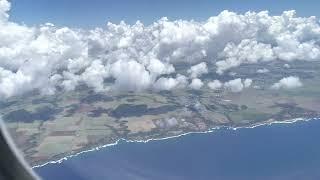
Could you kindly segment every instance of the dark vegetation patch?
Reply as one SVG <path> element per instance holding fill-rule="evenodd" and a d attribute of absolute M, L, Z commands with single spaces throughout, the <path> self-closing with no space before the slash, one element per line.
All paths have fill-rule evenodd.
<path fill-rule="evenodd" d="M 240 110 L 239 105 L 235 104 L 219 104 L 219 106 L 220 106 L 225 110 L 229 112 L 239 111 Z"/>
<path fill-rule="evenodd" d="M 241 107 L 241 110 L 245 110 L 249 108 L 245 105 L 241 105 L 240 109 Z"/>
<path fill-rule="evenodd" d="M 50 133 L 49 136 L 74 136 L 76 132 L 77 131 L 54 131 Z"/>
<path fill-rule="evenodd" d="M 68 117 L 69 117 L 73 116 L 78 109 L 79 109 L 80 105 L 78 104 L 73 104 L 67 107 L 69 108 L 66 110 L 66 114 L 63 116 Z"/>
<path fill-rule="evenodd" d="M 305 109 L 301 107 L 297 106 L 297 104 L 295 103 L 277 103 L 274 105 L 269 107 L 280 107 L 281 109 L 282 110 L 271 118 L 273 118 L 277 120 L 283 120 L 295 118 L 301 117 L 308 118 L 315 117 L 319 116 L 319 113 L 311 110 Z"/>
<path fill-rule="evenodd" d="M 36 104 L 47 103 L 52 104 L 53 102 L 53 100 L 51 100 L 43 98 L 38 98 L 40 99 L 34 99 L 32 100 L 32 104 Z"/>
<path fill-rule="evenodd" d="M 120 100 L 124 98 L 132 98 L 136 96 L 133 94 L 131 94 L 127 93 L 129 94 L 124 94 L 113 96 L 114 97 L 118 100 Z"/>
<path fill-rule="evenodd" d="M 99 117 L 103 114 L 105 113 L 105 114 L 109 113 L 109 110 L 99 107 L 98 109 L 90 111 L 88 115 L 90 117 Z"/>
<path fill-rule="evenodd" d="M 218 107 L 216 105 L 210 104 L 212 105 L 206 105 L 205 103 L 204 107 L 205 106 L 207 110 L 214 111 L 218 110 Z"/>
<path fill-rule="evenodd" d="M 26 111 L 25 109 L 21 109 L 13 111 L 4 115 L 3 117 L 5 121 L 12 122 L 23 122 L 30 123 L 36 120 L 40 120 L 45 121 L 54 119 L 54 116 L 60 112 L 61 112 L 61 109 L 51 108 L 53 107 L 48 106 L 45 106 L 37 108 L 35 112 Z"/>
<path fill-rule="evenodd" d="M 137 100 L 135 99 L 131 98 L 126 100 L 129 102 L 133 102 Z"/>
<path fill-rule="evenodd" d="M 111 77 L 107 78 L 104 79 L 104 84 L 109 83 L 114 83 L 115 82 L 115 78 Z"/>
<path fill-rule="evenodd" d="M 146 105 L 139 105 L 125 104 L 121 104 L 116 108 L 110 112 L 109 111 L 109 116 L 116 117 L 114 118 L 130 117 L 135 116 L 152 115 L 164 114 L 165 113 L 176 110 L 179 107 L 175 105 L 166 105 L 154 108 L 148 108 L 148 106 Z"/>
<path fill-rule="evenodd" d="M 4 102 L 0 101 L 0 109 L 6 108 L 18 102 L 16 101 Z"/>
<path fill-rule="evenodd" d="M 158 92 L 160 93 L 159 94 L 163 96 L 172 96 L 172 92 L 168 90 L 162 90 Z"/>
<path fill-rule="evenodd" d="M 200 96 L 204 93 L 203 92 L 199 90 L 195 90 L 191 89 L 186 91 L 188 92 L 188 94 L 195 96 Z"/>
<path fill-rule="evenodd" d="M 113 98 L 106 95 L 100 94 L 91 94 L 85 97 L 80 99 L 81 104 L 82 103 L 85 103 L 90 104 L 95 102 L 104 101 L 104 102 L 113 101 Z"/>

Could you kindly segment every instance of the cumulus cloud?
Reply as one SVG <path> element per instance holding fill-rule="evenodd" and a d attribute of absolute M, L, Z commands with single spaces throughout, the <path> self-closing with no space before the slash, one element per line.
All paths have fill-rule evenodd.
<path fill-rule="evenodd" d="M 252 82 L 252 80 L 250 79 L 241 80 L 241 78 L 236 78 L 238 79 L 235 79 L 228 81 L 224 83 L 224 87 L 228 90 L 230 90 L 232 92 L 240 92 L 245 88 L 247 88 L 251 86 Z"/>
<path fill-rule="evenodd" d="M 292 89 L 300 87 L 303 85 L 299 78 L 300 77 L 291 76 L 283 78 L 276 83 L 271 86 L 272 89 Z"/>
<path fill-rule="evenodd" d="M 296 11 L 286 11 L 280 16 L 269 16 L 267 11 L 263 11 L 258 13 L 247 13 L 243 15 L 238 15 L 237 18 L 249 32 L 253 33 L 237 42 L 232 42 L 228 43 L 220 54 L 222 60 L 216 62 L 218 73 L 222 73 L 231 68 L 239 66 L 242 64 L 258 63 L 261 61 L 286 60 L 284 61 L 303 60 L 307 60 L 311 61 L 320 59 L 320 49 L 318 44 L 320 31 L 319 24 L 314 16 L 307 18 L 296 17 Z"/>
<path fill-rule="evenodd" d="M 225 83 L 224 82 L 224 87 L 229 90 L 233 92 L 241 92 L 243 90 L 244 86 L 240 78 L 236 78 L 238 79 L 231 80 Z"/>
<path fill-rule="evenodd" d="M 162 90 L 170 90 L 174 88 L 177 84 L 178 83 L 176 79 L 172 78 L 166 78 L 160 77 L 162 78 L 158 79 L 154 85 L 155 89 Z"/>
<path fill-rule="evenodd" d="M 232 67 L 236 67 L 244 63 L 257 63 L 260 61 L 270 61 L 276 58 L 275 57 L 275 56 L 272 49 L 271 50 L 271 45 L 269 44 L 260 43 L 255 40 L 250 39 L 246 39 L 241 41 L 237 46 L 233 43 L 231 43 L 227 44 L 222 53 L 223 57 L 227 59 L 216 62 L 217 68 L 217 72 L 221 74 L 222 73 L 226 70 L 232 68 Z"/>
<path fill-rule="evenodd" d="M 259 69 L 258 68 L 257 73 L 261 73 L 261 74 L 270 72 L 271 71 L 265 68 L 261 69 Z"/>
<path fill-rule="evenodd" d="M 89 87 L 93 87 L 96 91 L 102 91 L 106 90 L 107 87 L 104 86 L 104 82 L 103 84 L 105 78 L 109 77 L 109 66 L 104 66 L 101 61 L 97 60 L 95 61 L 93 61 L 91 65 L 85 69 L 85 70 L 81 75 L 82 78 L 84 82 L 87 82 L 87 84 Z"/>
<path fill-rule="evenodd" d="M 143 65 L 133 60 L 129 61 L 121 61 L 121 60 L 116 62 L 111 65 L 111 74 L 115 79 L 114 88 L 122 90 L 133 91 L 140 91 L 145 90 L 149 88 L 152 82 L 151 76 L 149 72 L 147 71 Z"/>
<path fill-rule="evenodd" d="M 29 27 L 8 21 L 9 16 L 7 13 L 10 8 L 10 4 L 5 0 L 0 0 L 0 85 L 0 98 L 4 98 L 19 94 L 36 89 L 40 90 L 41 93 L 51 94 L 55 92 L 56 86 L 64 87 L 64 84 L 69 87 L 67 84 L 73 84 L 67 81 L 77 82 L 74 80 L 67 79 L 74 76 L 68 75 L 73 72 L 71 62 L 74 63 L 85 60 L 86 63 L 77 63 L 80 65 L 85 66 L 90 63 L 87 56 L 87 45 L 84 34 L 81 33 L 81 30 L 72 30 L 66 27 L 58 28 L 51 24 L 47 24 L 36 27 Z"/>
<path fill-rule="evenodd" d="M 176 78 L 166 78 L 162 77 L 157 80 L 154 84 L 154 88 L 157 90 L 170 90 L 174 88 L 184 88 L 186 86 L 187 82 L 187 78 L 185 76 L 178 74 Z"/>
<path fill-rule="evenodd" d="M 0 2 L 0 21 L 4 21 L 8 19 L 7 18 L 10 16 L 6 13 L 10 10 L 10 3 L 8 1 L 2 0 Z"/>
<path fill-rule="evenodd" d="M 208 73 L 208 69 L 207 66 L 205 62 L 203 62 L 196 65 L 192 66 L 191 67 L 187 72 L 191 75 L 190 76 L 191 78 L 195 78 L 199 77 L 203 74 L 204 74 Z"/>
<path fill-rule="evenodd" d="M 181 75 L 177 77 L 176 64 L 182 63 L 188 65 L 182 74 L 189 74 L 195 87 L 201 87 L 202 80 L 198 79 L 203 74 L 208 73 L 209 69 L 215 69 L 220 75 L 231 68 L 235 68 L 243 64 L 248 64 L 279 60 L 286 61 L 302 60 L 307 61 L 315 61 L 320 59 L 320 27 L 317 19 L 313 16 L 305 18 L 297 17 L 294 11 L 286 11 L 278 16 L 270 16 L 267 11 L 239 14 L 229 11 L 225 11 L 202 22 L 180 20 L 170 21 L 165 17 L 147 26 L 138 21 L 131 26 L 121 21 L 119 24 L 107 23 L 106 27 L 87 30 L 64 27 L 57 27 L 52 24 L 48 23 L 32 27 L 9 21 L 10 3 L 6 0 L 0 0 L 0 98 L 4 98 L 30 91 L 37 90 L 43 93 L 52 94 L 58 89 L 73 90 L 80 84 L 84 84 L 98 91 L 116 90 L 137 91 L 160 89 L 167 90 L 187 86 L 187 78 Z M 115 79 L 114 83 L 106 85 L 104 80 L 108 78 Z M 190 64 L 197 64 L 190 68 Z"/>
<path fill-rule="evenodd" d="M 253 80 L 248 78 L 244 80 L 243 83 L 244 87 L 246 88 L 250 87 L 253 81 L 251 81 Z"/>
<path fill-rule="evenodd" d="M 286 68 L 290 68 L 290 65 L 288 64 L 284 64 L 283 67 Z"/>
<path fill-rule="evenodd" d="M 199 89 L 203 86 L 204 83 L 199 79 L 197 78 L 193 79 L 192 80 L 192 81 L 189 86 L 190 88 L 198 90 Z"/>
<path fill-rule="evenodd" d="M 169 74 L 175 72 L 175 69 L 172 64 L 170 64 L 164 63 L 157 59 L 151 59 L 148 64 L 147 67 L 148 70 L 156 77 L 160 75 L 167 74 Z"/>
<path fill-rule="evenodd" d="M 215 81 L 208 82 L 207 86 L 211 89 L 214 90 L 219 89 L 224 85 L 218 80 L 213 80 Z"/>

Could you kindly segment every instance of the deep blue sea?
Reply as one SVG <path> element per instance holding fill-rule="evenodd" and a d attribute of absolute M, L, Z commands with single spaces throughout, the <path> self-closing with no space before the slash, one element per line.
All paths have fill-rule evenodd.
<path fill-rule="evenodd" d="M 158 141 L 153 141 L 146 143 L 128 143 L 124 141 L 115 146 L 104 148 L 98 151 L 91 152 L 82 154 L 64 161 L 60 164 L 50 164 L 43 167 L 34 169 L 43 179 L 54 180 L 80 180 L 85 179 L 104 180 L 215 180 L 262 180 L 266 179 L 277 180 L 320 180 L 320 120 L 311 120 L 310 122 L 302 121 L 290 124 L 275 124 L 268 126 L 262 126 L 254 128 L 244 128 L 236 130 L 226 129 L 215 130 L 211 133 L 201 134 L 191 134 L 177 138 Z"/>

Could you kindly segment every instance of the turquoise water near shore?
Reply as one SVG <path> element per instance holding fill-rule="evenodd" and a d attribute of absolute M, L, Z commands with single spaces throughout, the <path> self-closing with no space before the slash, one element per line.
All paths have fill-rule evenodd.
<path fill-rule="evenodd" d="M 242 128 L 235 130 L 224 128 L 213 130 L 213 132 L 202 134 L 189 134 L 181 137 L 144 143 L 120 141 L 117 145 L 86 153 L 71 158 L 58 164 L 50 164 L 34 169 L 43 179 L 54 180 L 96 179 L 119 180 L 204 180 L 212 179 L 225 180 L 241 179 L 239 180 L 272 179 L 287 180 L 302 179 L 309 180 L 320 179 L 320 123 L 319 119 L 307 121 L 300 121 L 293 123 L 265 125 L 253 128 Z"/>

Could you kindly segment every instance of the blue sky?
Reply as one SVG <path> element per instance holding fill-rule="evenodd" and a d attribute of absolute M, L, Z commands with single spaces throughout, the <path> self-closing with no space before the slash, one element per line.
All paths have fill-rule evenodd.
<path fill-rule="evenodd" d="M 172 20 L 177 19 L 187 19 L 204 20 L 211 16 L 216 15 L 224 9 L 239 12 L 269 10 L 271 14 L 278 14 L 285 10 L 296 9 L 299 16 L 319 15 L 319 7 L 320 3 L 317 1 L 312 1 L 304 2 L 300 1 L 278 0 L 258 1 L 250 0 L 224 0 L 160 0 L 155 1 L 147 0 L 12 0 L 11 20 L 31 25 L 39 24 L 47 22 L 51 22 L 58 25 L 62 25 L 85 28 L 90 28 L 98 26 L 101 27 L 108 21 L 116 23 L 122 20 L 133 24 L 136 20 L 140 20 L 146 24 L 149 24 L 161 17 L 165 16 Z"/>

